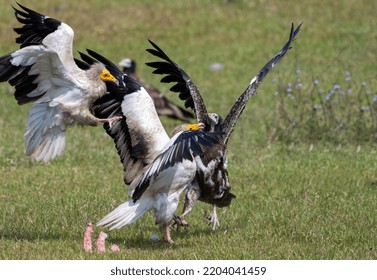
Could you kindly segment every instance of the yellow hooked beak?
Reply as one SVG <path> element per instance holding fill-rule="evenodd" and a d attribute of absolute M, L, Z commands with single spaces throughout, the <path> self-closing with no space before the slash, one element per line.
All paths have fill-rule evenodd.
<path fill-rule="evenodd" d="M 198 123 L 194 124 L 189 124 L 186 126 L 186 130 L 203 130 L 205 127 L 206 126 L 202 123 Z"/>
<path fill-rule="evenodd" d="M 119 81 L 106 69 L 102 70 L 102 71 L 100 75 L 101 80 L 105 82 L 112 82 L 118 85 L 119 85 Z"/>

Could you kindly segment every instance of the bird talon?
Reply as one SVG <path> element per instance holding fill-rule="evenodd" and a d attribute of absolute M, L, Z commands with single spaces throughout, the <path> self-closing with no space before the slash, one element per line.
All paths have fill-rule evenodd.
<path fill-rule="evenodd" d="M 123 118 L 123 116 L 116 116 L 112 117 L 107 119 L 107 120 L 109 124 L 109 127 L 112 128 L 113 122 L 114 122 Z"/>
<path fill-rule="evenodd" d="M 173 218 L 173 222 L 172 227 L 177 226 L 177 230 L 179 230 L 180 227 L 182 227 L 186 230 L 188 230 L 189 225 L 188 224 L 181 216 L 176 215 L 175 214 Z"/>
<path fill-rule="evenodd" d="M 217 226 L 218 228 L 220 225 L 216 210 L 216 206 L 213 207 L 213 211 L 212 213 L 208 218 L 208 219 L 210 223 L 211 225 L 212 223 L 212 231 L 215 231 Z"/>

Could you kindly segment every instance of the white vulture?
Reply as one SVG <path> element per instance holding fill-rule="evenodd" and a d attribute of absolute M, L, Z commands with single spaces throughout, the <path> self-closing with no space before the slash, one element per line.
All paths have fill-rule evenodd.
<path fill-rule="evenodd" d="M 161 116 L 166 116 L 171 118 L 180 120 L 184 121 L 188 121 L 189 119 L 194 118 L 194 115 L 190 112 L 178 106 L 164 96 L 159 89 L 148 83 L 139 78 L 136 72 L 136 61 L 130 58 L 125 58 L 120 61 L 118 65 L 122 68 L 123 73 L 124 73 L 136 80 L 141 84 L 152 98 L 158 115 Z"/>
<path fill-rule="evenodd" d="M 99 221 L 96 225 L 110 227 L 110 229 L 118 229 L 137 220 L 146 212 L 152 210 L 159 225 L 165 230 L 165 238 L 169 243 L 173 243 L 170 233 L 170 225 L 178 206 L 180 194 L 184 191 L 194 178 L 197 171 L 196 158 L 203 155 L 203 149 L 221 143 L 222 133 L 200 131 L 204 128 L 203 124 L 181 125 L 174 130 L 172 139 L 170 139 L 159 119 L 151 97 L 139 82 L 121 72 L 113 63 L 91 50 L 87 50 L 90 56 L 80 53 L 83 61 L 76 61 L 79 66 L 84 69 L 97 61 L 103 62 L 113 75 L 119 79 L 119 86 L 108 85 L 108 94 L 97 100 L 91 108 L 97 117 L 106 117 L 123 116 L 122 119 L 114 121 L 112 127 L 107 123 L 103 124 L 108 134 L 112 137 L 124 168 L 124 181 L 129 187 L 129 193 L 133 198 L 123 203 Z"/>
<path fill-rule="evenodd" d="M 155 69 L 153 73 L 162 75 L 166 75 L 160 81 L 164 83 L 177 83 L 170 88 L 170 91 L 179 93 L 180 99 L 185 101 L 185 107 L 193 109 L 198 123 L 205 123 L 205 131 L 223 132 L 224 136 L 219 144 L 205 149 L 203 154 L 198 163 L 198 170 L 195 178 L 187 192 L 184 206 L 183 213 L 180 217 L 176 217 L 176 222 L 186 227 L 187 223 L 184 218 L 191 210 L 197 200 L 199 200 L 213 205 L 213 212 L 211 216 L 212 229 L 214 230 L 219 224 L 216 212 L 216 207 L 222 207 L 229 206 L 232 200 L 235 196 L 230 192 L 231 188 L 229 181 L 227 166 L 227 143 L 235 125 L 238 119 L 245 107 L 248 100 L 251 96 L 256 94 L 257 89 L 270 70 L 282 59 L 291 47 L 291 44 L 300 29 L 301 24 L 295 29 L 292 22 L 289 40 L 283 47 L 260 71 L 250 82 L 246 89 L 239 97 L 224 120 L 217 113 L 208 113 L 205 105 L 198 89 L 191 79 L 181 67 L 169 58 L 156 44 L 149 40 L 154 49 L 146 49 L 150 53 L 164 61 L 150 62 L 145 64 Z"/>
<path fill-rule="evenodd" d="M 98 119 L 90 111 L 90 107 L 94 101 L 104 95 L 106 90 L 105 82 L 118 83 L 117 79 L 108 71 L 102 63 L 96 63 L 85 71 L 79 68 L 74 61 L 72 52 L 74 32 L 70 26 L 57 20 L 38 13 L 19 4 L 21 10 L 14 8 L 17 20 L 24 26 L 14 29 L 19 36 L 15 41 L 20 45 L 20 49 L 4 56 L 0 57 L 0 82 L 6 82 L 15 87 L 14 95 L 19 105 L 30 103 L 34 104 L 29 113 L 29 117 L 26 123 L 27 127 L 25 137 L 26 154 L 40 161 L 46 162 L 62 154 L 65 148 L 66 128 L 75 124 L 95 126 L 99 122 L 111 122 L 119 118 Z"/>

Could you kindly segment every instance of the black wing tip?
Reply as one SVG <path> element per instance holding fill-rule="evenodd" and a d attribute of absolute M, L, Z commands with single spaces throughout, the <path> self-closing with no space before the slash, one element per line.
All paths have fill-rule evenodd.
<path fill-rule="evenodd" d="M 86 49 L 87 53 L 92 57 L 102 63 L 106 66 L 113 67 L 114 69 L 118 69 L 120 72 L 120 69 L 111 61 L 102 55 L 90 49 Z"/>
<path fill-rule="evenodd" d="M 292 21 L 291 30 L 290 37 L 290 41 L 292 41 L 293 40 L 300 30 L 303 24 L 303 22 L 300 23 L 295 29 L 294 24 Z"/>
<path fill-rule="evenodd" d="M 114 75 L 115 75 L 119 78 L 123 77 L 123 73 L 119 68 L 117 65 L 107 58 L 100 54 L 90 49 L 86 49 L 86 50 L 91 57 L 105 65 L 108 70 Z"/>
<path fill-rule="evenodd" d="M 154 47 L 152 48 L 156 48 L 155 49 L 147 48 L 146 51 L 150 53 L 157 50 L 154 50 L 157 48 L 155 47 L 159 48 L 158 47 L 150 38 L 147 38 L 148 42 Z"/>
<path fill-rule="evenodd" d="M 149 42 L 154 48 L 159 49 L 160 49 L 157 44 L 153 42 L 149 37 L 148 39 Z"/>
<path fill-rule="evenodd" d="M 45 17 L 45 15 L 39 13 L 23 5 L 16 1 L 16 4 L 20 7 L 18 8 L 17 8 L 12 5 L 11 5 L 14 10 L 15 10 L 16 18 L 19 14 L 20 15 L 24 17 L 34 15 Z"/>

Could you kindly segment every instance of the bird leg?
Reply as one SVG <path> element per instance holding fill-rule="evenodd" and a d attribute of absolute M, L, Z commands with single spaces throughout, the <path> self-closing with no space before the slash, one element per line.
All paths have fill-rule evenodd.
<path fill-rule="evenodd" d="M 216 226 L 220 226 L 216 210 L 216 205 L 213 205 L 213 211 L 210 217 L 209 216 L 209 220 L 212 225 L 212 230 L 214 231 L 216 230 Z"/>
<path fill-rule="evenodd" d="M 111 127 L 113 122 L 117 120 L 119 120 L 123 118 L 123 116 L 115 116 L 108 118 L 98 118 L 88 111 L 85 111 L 81 113 L 83 114 L 77 116 L 77 120 L 79 124 L 81 124 L 95 126 L 99 123 L 109 123 L 111 129 Z"/>
<path fill-rule="evenodd" d="M 183 209 L 183 213 L 181 216 L 177 216 L 177 215 L 173 217 L 174 222 L 173 226 L 177 224 L 177 231 L 180 226 L 183 226 L 187 231 L 189 226 L 189 225 L 185 219 L 184 217 L 190 213 L 195 203 L 198 199 L 200 195 L 201 192 L 199 186 L 195 183 L 196 184 L 191 184 L 188 188 L 186 193 L 184 206 Z"/>
<path fill-rule="evenodd" d="M 169 244 L 173 244 L 175 242 L 171 239 L 170 228 L 168 224 L 166 227 L 165 225 L 165 239 Z"/>
<path fill-rule="evenodd" d="M 104 123 L 108 122 L 111 129 L 112 125 L 112 123 L 117 120 L 119 120 L 123 118 L 123 116 L 115 116 L 110 118 L 100 119 L 98 117 L 97 121 L 103 123 Z"/>

